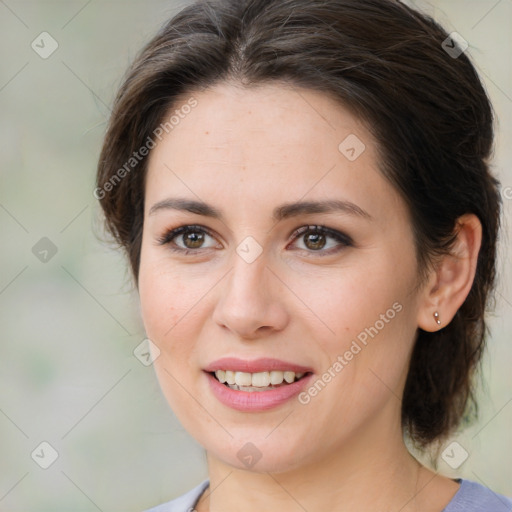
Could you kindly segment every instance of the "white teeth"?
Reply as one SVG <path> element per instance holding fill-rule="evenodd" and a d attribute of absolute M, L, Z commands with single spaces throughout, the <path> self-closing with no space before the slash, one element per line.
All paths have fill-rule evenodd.
<path fill-rule="evenodd" d="M 284 378 L 284 373 L 281 371 L 271 371 L 270 374 L 270 383 L 274 385 L 277 385 L 282 383 Z"/>
<path fill-rule="evenodd" d="M 240 387 L 248 387 L 265 388 L 271 385 L 276 386 L 283 384 L 283 381 L 289 384 L 303 377 L 306 373 L 297 373 L 290 371 L 277 371 L 250 373 L 246 372 L 235 372 L 227 370 L 216 370 L 215 374 L 219 382 L 228 384 L 229 385 L 236 385 Z"/>
<path fill-rule="evenodd" d="M 226 381 L 227 383 L 232 385 L 235 384 L 235 372 L 231 371 L 226 371 L 225 374 Z"/>
<path fill-rule="evenodd" d="M 270 382 L 270 377 L 269 372 L 258 372 L 260 373 L 256 373 L 252 374 L 252 380 L 251 385 L 255 387 L 265 387 L 269 386 Z"/>
<path fill-rule="evenodd" d="M 288 371 L 284 372 L 284 380 L 286 380 L 286 382 L 291 383 L 293 382 L 295 378 L 295 373 L 293 372 Z"/>
<path fill-rule="evenodd" d="M 250 373 L 240 372 L 236 372 L 235 375 L 235 383 L 239 386 L 251 386 L 252 384 L 252 376 Z"/>

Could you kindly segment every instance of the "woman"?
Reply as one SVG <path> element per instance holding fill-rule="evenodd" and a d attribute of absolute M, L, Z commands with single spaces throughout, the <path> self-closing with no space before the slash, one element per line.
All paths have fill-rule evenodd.
<path fill-rule="evenodd" d="M 490 103 L 459 38 L 451 37 L 431 19 L 392 0 L 223 0 L 194 3 L 168 22 L 135 60 L 117 96 L 99 164 L 96 190 L 110 230 L 127 253 L 140 296 L 142 315 L 162 391 L 184 427 L 206 449 L 209 478 L 182 497 L 151 510 L 214 512 L 266 510 L 446 512 L 469 511 L 503 512 L 512 510 L 512 501 L 474 482 L 446 477 L 420 464 L 407 450 L 406 440 L 421 449 L 443 447 L 473 404 L 473 378 L 484 348 L 485 310 L 494 282 L 500 210 L 498 182 L 489 172 L 488 159 L 494 138 Z M 461 457 L 461 445 L 453 446 L 454 457 Z"/>

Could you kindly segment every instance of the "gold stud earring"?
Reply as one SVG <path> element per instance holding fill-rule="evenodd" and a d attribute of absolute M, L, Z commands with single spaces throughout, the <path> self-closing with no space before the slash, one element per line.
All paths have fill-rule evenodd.
<path fill-rule="evenodd" d="M 435 320 L 438 325 L 442 324 L 441 323 L 440 319 L 439 318 L 439 314 L 436 310 L 433 315 Z"/>

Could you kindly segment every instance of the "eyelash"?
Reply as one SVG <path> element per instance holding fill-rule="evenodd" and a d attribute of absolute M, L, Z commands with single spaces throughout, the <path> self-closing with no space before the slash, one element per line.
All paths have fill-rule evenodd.
<path fill-rule="evenodd" d="M 349 247 L 353 246 L 353 240 L 348 236 L 338 231 L 324 226 L 314 225 L 307 225 L 299 228 L 294 231 L 291 236 L 293 242 L 302 236 L 313 233 L 325 235 L 332 238 L 342 245 L 332 248 L 326 251 L 321 249 L 317 251 L 305 249 L 307 252 L 324 256 L 330 255 L 340 250 L 344 247 Z M 208 228 L 198 225 L 186 225 L 168 231 L 156 240 L 158 245 L 170 245 L 177 236 L 185 234 L 198 232 L 206 234 L 211 237 L 215 238 Z M 171 247 L 169 248 L 173 251 L 186 255 L 193 253 L 199 253 L 204 248 L 192 249 L 186 249 L 179 247 Z"/>

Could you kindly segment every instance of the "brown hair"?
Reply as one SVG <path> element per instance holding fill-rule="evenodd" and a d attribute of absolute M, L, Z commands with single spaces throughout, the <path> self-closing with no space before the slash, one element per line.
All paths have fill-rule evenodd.
<path fill-rule="evenodd" d="M 434 333 L 418 331 L 402 402 L 402 422 L 413 441 L 423 447 L 452 433 L 471 406 L 476 406 L 473 378 L 483 352 L 487 331 L 484 314 L 495 279 L 496 251 L 501 206 L 498 181 L 490 174 L 488 163 L 493 141 L 493 118 L 491 106 L 477 74 L 466 54 L 450 55 L 445 46 L 459 48 L 433 19 L 393 0 L 207 0 L 190 4 L 164 25 L 133 62 L 115 100 L 98 167 L 96 195 L 105 214 L 106 226 L 120 246 L 126 250 L 136 282 L 138 278 L 144 206 L 144 182 L 147 158 L 142 158 L 129 170 L 125 164 L 143 145 L 148 145 L 156 129 L 179 98 L 228 79 L 247 87 L 276 80 L 327 93 L 357 114 L 374 134 L 381 152 L 381 171 L 401 194 L 409 209 L 414 230 L 418 262 L 423 276 L 436 257 L 449 252 L 459 217 L 465 213 L 476 213 L 484 230 L 474 283 L 467 298 L 449 325 Z"/>

